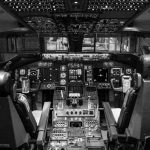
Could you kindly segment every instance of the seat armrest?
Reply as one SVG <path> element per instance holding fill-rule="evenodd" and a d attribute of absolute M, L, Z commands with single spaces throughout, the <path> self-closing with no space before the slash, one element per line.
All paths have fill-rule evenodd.
<path fill-rule="evenodd" d="M 109 129 L 109 135 L 111 140 L 116 139 L 117 139 L 118 135 L 117 129 L 116 126 L 116 122 L 114 117 L 109 103 L 107 102 L 103 102 L 104 112 L 105 112 L 105 116 L 107 123 L 107 125 Z"/>
<path fill-rule="evenodd" d="M 111 126 L 111 125 L 115 126 L 116 124 L 115 118 L 114 117 L 109 103 L 107 102 L 103 102 L 103 105 L 106 119 L 107 120 L 109 125 Z"/>
<path fill-rule="evenodd" d="M 45 138 L 47 125 L 48 124 L 49 114 L 51 102 L 45 102 L 43 108 L 39 124 L 38 131 L 37 143 L 38 145 L 42 145 L 45 143 L 43 143 Z"/>

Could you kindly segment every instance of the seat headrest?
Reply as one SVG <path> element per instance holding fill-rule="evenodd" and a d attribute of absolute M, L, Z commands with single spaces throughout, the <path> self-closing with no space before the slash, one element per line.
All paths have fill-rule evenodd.
<path fill-rule="evenodd" d="M 136 90 L 140 88 L 142 83 L 142 77 L 140 73 L 137 73 L 133 74 L 134 88 L 135 90 L 136 88 Z"/>
<path fill-rule="evenodd" d="M 6 84 L 10 77 L 11 76 L 10 73 L 2 71 L 0 71 L 0 86 L 1 86 L 5 84 Z"/>
<path fill-rule="evenodd" d="M 14 93 L 13 91 L 14 85 L 13 81 L 11 77 L 11 74 L 7 72 L 3 71 L 0 71 L 0 96 L 4 97 L 10 95 L 11 97 L 15 97 L 14 96 L 13 92 Z"/>
<path fill-rule="evenodd" d="M 139 62 L 137 67 L 137 71 L 142 74 L 142 77 L 146 79 L 150 79 L 150 55 L 142 55 L 140 58 L 140 62 Z"/>
<path fill-rule="evenodd" d="M 29 112 L 30 111 L 30 107 L 28 101 L 28 99 L 26 95 L 21 93 L 17 93 L 16 96 L 17 100 L 22 103 L 23 103 L 26 108 L 27 111 Z"/>

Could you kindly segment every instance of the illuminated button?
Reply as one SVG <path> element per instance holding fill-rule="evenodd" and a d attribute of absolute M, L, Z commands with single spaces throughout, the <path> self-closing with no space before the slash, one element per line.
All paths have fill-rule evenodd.
<path fill-rule="evenodd" d="M 61 71 L 66 71 L 66 66 L 61 66 L 60 70 L 61 68 Z"/>
<path fill-rule="evenodd" d="M 82 70 L 80 69 L 77 70 L 79 76 L 80 75 L 82 74 Z"/>
<path fill-rule="evenodd" d="M 20 75 L 25 75 L 25 69 L 20 69 Z"/>
<path fill-rule="evenodd" d="M 70 75 L 73 75 L 74 74 L 74 70 L 70 69 L 69 72 Z"/>

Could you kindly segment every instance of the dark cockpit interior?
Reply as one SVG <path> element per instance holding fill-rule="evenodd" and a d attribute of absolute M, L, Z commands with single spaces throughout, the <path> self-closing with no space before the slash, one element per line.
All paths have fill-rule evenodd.
<path fill-rule="evenodd" d="M 5 150 L 150 150 L 150 87 L 150 0 L 1 0 L 0 3 L 0 149 Z"/>

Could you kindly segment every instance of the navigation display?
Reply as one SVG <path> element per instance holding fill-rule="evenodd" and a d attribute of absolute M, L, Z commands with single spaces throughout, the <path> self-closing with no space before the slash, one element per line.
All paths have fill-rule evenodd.
<path fill-rule="evenodd" d="M 67 51 L 69 47 L 69 45 L 67 37 L 45 37 L 45 50 L 48 51 Z"/>
<path fill-rule="evenodd" d="M 93 71 L 93 75 L 95 83 L 96 82 L 108 82 L 108 69 L 102 68 L 94 68 Z"/>
<path fill-rule="evenodd" d="M 94 50 L 94 38 L 87 38 L 87 37 L 83 39 L 82 50 L 84 52 L 93 52 Z"/>

